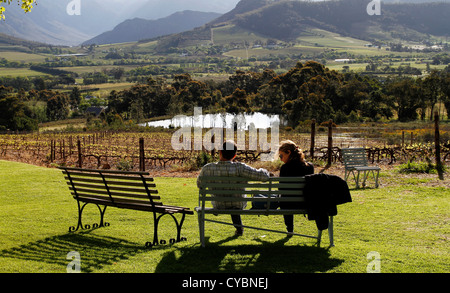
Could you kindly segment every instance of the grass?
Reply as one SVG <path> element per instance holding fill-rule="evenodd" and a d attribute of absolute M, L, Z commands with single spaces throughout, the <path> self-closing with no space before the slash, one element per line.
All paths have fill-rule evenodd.
<path fill-rule="evenodd" d="M 32 77 L 45 76 L 48 74 L 46 74 L 31 70 L 27 68 L 0 68 L 0 77 Z"/>
<path fill-rule="evenodd" d="M 10 61 L 27 62 L 45 62 L 45 59 L 51 55 L 36 54 L 28 53 L 13 51 L 7 51 L 5 52 L 1 52 L 1 58 L 4 58 Z"/>
<path fill-rule="evenodd" d="M 71 198 L 61 172 L 56 169 L 48 169 L 14 162 L 0 161 L 0 273 L 64 273 L 70 261 L 65 258 L 70 251 L 79 251 L 81 258 L 81 271 L 87 273 L 255 273 L 316 273 L 320 272 L 353 273 L 365 273 L 369 262 L 367 255 L 374 250 L 381 255 L 381 273 L 446 273 L 450 271 L 450 257 L 448 248 L 450 195 L 448 181 L 443 182 L 430 175 L 420 177 L 402 174 L 386 170 L 381 173 L 381 187 L 377 189 L 352 190 L 353 202 L 338 207 L 339 214 L 335 219 L 335 247 L 328 248 L 328 234 L 324 233 L 321 247 L 316 247 L 311 239 L 295 237 L 287 238 L 283 235 L 247 229 L 243 237 L 235 238 L 231 227 L 207 223 L 206 233 L 208 240 L 206 248 L 200 248 L 196 215 L 187 218 L 181 233 L 188 241 L 146 249 L 143 244 L 152 239 L 152 219 L 150 213 L 114 209 L 106 210 L 106 221 L 112 224 L 108 227 L 81 232 L 69 233 L 68 228 L 76 223 L 76 202 Z M 197 190 L 194 178 L 154 177 L 165 203 L 194 208 L 197 204 Z M 244 217 L 244 223 L 283 228 L 282 217 Z M 163 217 L 159 238 L 167 241 L 175 235 L 174 225 L 169 217 Z M 315 223 L 297 216 L 295 231 L 315 234 Z M 96 208 L 87 206 L 85 223 L 93 223 L 98 220 Z"/>

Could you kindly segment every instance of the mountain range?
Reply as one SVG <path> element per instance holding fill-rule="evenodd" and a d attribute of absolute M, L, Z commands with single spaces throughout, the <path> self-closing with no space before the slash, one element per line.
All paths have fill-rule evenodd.
<path fill-rule="evenodd" d="M 208 12 L 202 12 L 187 10 L 185 11 L 175 13 L 167 17 L 155 20 L 149 20 L 141 18 L 136 18 L 127 20 L 118 25 L 112 30 L 101 34 L 87 41 L 83 42 L 83 45 L 98 44 L 96 45 L 116 43 L 130 42 L 178 33 L 189 30 L 204 25 L 222 15 L 218 13 Z"/>
<path fill-rule="evenodd" d="M 448 36 L 450 32 L 450 5 L 449 1 L 430 2 L 422 0 L 416 3 L 397 1 L 382 3 L 381 8 L 381 15 L 368 15 L 367 6 L 372 1 L 352 0 L 326 1 L 297 1 L 275 0 L 241 0 L 234 9 L 212 21 L 201 28 L 160 38 L 158 49 L 161 53 L 170 47 L 182 47 L 186 44 L 208 42 L 211 38 L 212 29 L 227 26 L 235 27 L 235 31 L 246 31 L 265 38 L 271 38 L 288 42 L 293 41 L 303 35 L 307 34 L 313 29 L 319 29 L 371 42 L 379 40 L 395 42 L 399 40 L 418 42 L 425 40 L 431 35 L 438 36 Z M 232 36 L 227 41 L 232 42 Z"/>
<path fill-rule="evenodd" d="M 14 1 L 7 8 L 5 14 L 6 20 L 0 22 L 0 33 L 23 39 L 56 45 L 78 45 L 99 35 L 113 29 L 118 25 L 127 20 L 137 18 L 148 20 L 154 20 L 164 18 L 172 14 L 186 10 L 204 12 L 225 13 L 233 8 L 239 0 L 118 0 L 80 0 L 81 6 L 81 15 L 69 15 L 66 9 L 71 0 L 36 0 L 37 3 L 29 13 L 24 13 Z M 190 28 L 190 24 L 185 25 Z"/>
<path fill-rule="evenodd" d="M 194 40 L 210 39 L 211 28 L 226 25 L 231 25 L 256 34 L 285 41 L 293 40 L 310 28 L 317 28 L 370 41 L 385 38 L 419 40 L 428 35 L 448 36 L 450 25 L 450 0 L 383 0 L 381 15 L 368 16 L 366 9 L 371 0 L 333 0 L 329 1 L 297 0 L 110 0 L 81 0 L 81 15 L 70 15 L 65 11 L 69 0 L 37 0 L 37 4 L 30 13 L 25 14 L 17 5 L 7 6 L 6 21 L 0 22 L 0 33 L 27 40 L 57 45 L 97 44 L 135 41 L 163 36 L 160 43 L 174 44 L 170 39 L 177 39 L 176 43 L 182 45 L 181 39 L 189 39 L 190 43 Z"/>

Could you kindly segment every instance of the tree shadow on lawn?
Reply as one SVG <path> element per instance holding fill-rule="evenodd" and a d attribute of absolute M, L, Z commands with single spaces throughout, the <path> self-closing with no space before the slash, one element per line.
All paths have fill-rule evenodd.
<path fill-rule="evenodd" d="M 313 246 L 286 246 L 283 244 L 290 239 L 287 237 L 275 242 L 267 242 L 257 239 L 262 245 L 239 245 L 233 246 L 221 245 L 236 238 L 236 235 L 216 243 L 206 243 L 205 247 L 198 246 L 198 244 L 179 248 L 166 253 L 156 268 L 155 273 L 257 273 L 276 273 L 280 272 L 289 273 L 306 273 L 325 272 L 343 263 L 343 260 L 330 258 L 329 248 Z"/>
<path fill-rule="evenodd" d="M 72 233 L 50 237 L 13 248 L 7 249 L 0 251 L 0 255 L 3 257 L 49 263 L 61 266 L 61 272 L 66 272 L 67 265 L 73 260 L 67 260 L 67 253 L 74 251 L 80 253 L 81 263 L 81 272 L 88 273 L 101 268 L 129 258 L 137 254 L 146 250 L 141 244 L 134 243 L 121 239 L 104 236 L 93 235 L 89 235 L 90 230 L 86 232 Z"/>

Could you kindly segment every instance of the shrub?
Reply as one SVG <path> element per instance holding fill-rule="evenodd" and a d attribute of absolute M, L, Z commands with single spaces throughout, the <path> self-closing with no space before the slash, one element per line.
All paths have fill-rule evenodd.
<path fill-rule="evenodd" d="M 127 160 L 123 158 L 119 161 L 118 161 L 116 166 L 118 170 L 124 171 L 128 171 L 132 170 L 133 166 L 133 164 L 132 160 Z"/>
<path fill-rule="evenodd" d="M 399 166 L 399 172 L 407 174 L 416 173 L 437 174 L 438 169 L 436 165 L 432 163 L 430 159 L 426 158 L 426 162 L 415 162 L 410 160 L 406 163 Z M 444 165 L 440 167 L 444 169 Z M 444 171 L 446 170 L 441 170 Z"/>

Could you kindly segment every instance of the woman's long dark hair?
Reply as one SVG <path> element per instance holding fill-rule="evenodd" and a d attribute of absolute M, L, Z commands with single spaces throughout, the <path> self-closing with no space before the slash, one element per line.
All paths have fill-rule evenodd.
<path fill-rule="evenodd" d="M 289 161 L 295 160 L 299 160 L 302 164 L 306 164 L 304 154 L 300 148 L 292 141 L 290 140 L 285 140 L 287 141 L 282 141 L 278 151 L 282 151 L 285 153 L 290 153 L 289 157 Z"/>

